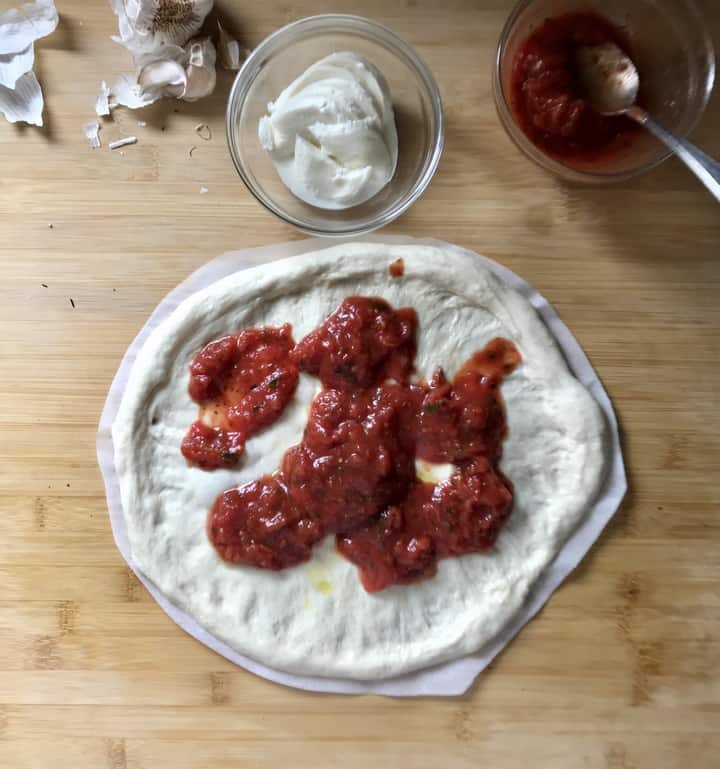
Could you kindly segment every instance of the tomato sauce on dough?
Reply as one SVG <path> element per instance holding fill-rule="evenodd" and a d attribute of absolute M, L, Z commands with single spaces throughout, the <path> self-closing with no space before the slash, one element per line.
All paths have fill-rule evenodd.
<path fill-rule="evenodd" d="M 392 261 L 388 267 L 388 273 L 391 277 L 396 278 L 404 276 L 404 261 L 402 257 Z"/>
<path fill-rule="evenodd" d="M 220 494 L 208 514 L 207 532 L 212 543 L 223 560 L 277 570 L 310 560 L 314 544 L 333 533 L 338 552 L 357 566 L 364 588 L 371 592 L 433 576 L 439 559 L 490 549 L 513 506 L 512 486 L 498 468 L 507 423 L 498 385 L 522 360 L 513 342 L 498 337 L 464 363 L 451 381 L 439 367 L 428 382 L 412 382 L 416 349 L 417 317 L 413 308 L 396 309 L 380 298 L 349 297 L 317 328 L 294 345 L 289 327 L 250 329 L 206 345 L 190 364 L 190 396 L 200 404 L 201 414 L 181 443 L 187 461 L 207 470 L 237 463 L 247 438 L 276 421 L 294 394 L 300 371 L 319 378 L 322 388 L 312 402 L 302 441 L 285 452 L 279 471 Z M 416 460 L 454 465 L 449 479 L 438 483 L 423 481 L 416 475 Z"/>

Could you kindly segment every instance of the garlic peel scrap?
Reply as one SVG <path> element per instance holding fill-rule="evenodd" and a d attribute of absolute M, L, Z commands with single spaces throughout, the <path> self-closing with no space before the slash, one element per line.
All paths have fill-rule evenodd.
<path fill-rule="evenodd" d="M 16 53 L 0 54 L 0 85 L 10 88 L 14 88 L 17 80 L 24 74 L 32 69 L 34 64 L 34 46 L 31 42 L 25 49 Z"/>
<path fill-rule="evenodd" d="M 113 103 L 125 106 L 131 109 L 141 108 L 153 103 L 156 99 L 149 96 L 144 96 L 140 91 L 136 78 L 129 75 L 120 75 L 110 90 Z"/>
<path fill-rule="evenodd" d="M 106 81 L 102 80 L 100 88 L 100 92 L 96 100 L 95 111 L 98 116 L 105 116 L 110 115 L 111 106 L 109 100 L 110 94 L 110 90 L 107 85 Z"/>
<path fill-rule="evenodd" d="M 16 54 L 24 50 L 36 40 L 52 33 L 57 26 L 59 18 L 55 7 L 54 0 L 38 0 L 23 5 L 18 9 L 11 9 L 0 14 L 0 54 Z"/>
<path fill-rule="evenodd" d="M 101 143 L 99 137 L 100 123 L 97 121 L 91 121 L 83 125 L 83 131 L 92 149 L 101 147 Z"/>
<path fill-rule="evenodd" d="M 195 131 L 198 136 L 202 139 L 209 142 L 212 138 L 212 133 L 211 129 L 209 125 L 205 123 L 200 123 L 195 126 Z"/>
<path fill-rule="evenodd" d="M 13 9 L 0 13 L 0 110 L 10 122 L 24 121 L 38 126 L 42 126 L 43 96 L 39 83 L 32 71 L 34 63 L 34 41 L 52 33 L 58 25 L 58 16 L 53 0 L 38 0 L 23 5 L 18 9 Z"/>
<path fill-rule="evenodd" d="M 0 86 L 0 110 L 10 123 L 25 122 L 42 127 L 43 98 L 40 85 L 32 69 L 23 75 L 16 81 L 14 89 Z"/>
<path fill-rule="evenodd" d="M 113 141 L 108 144 L 109 149 L 113 150 L 118 148 L 137 143 L 137 137 L 133 136 L 129 136 Z"/>

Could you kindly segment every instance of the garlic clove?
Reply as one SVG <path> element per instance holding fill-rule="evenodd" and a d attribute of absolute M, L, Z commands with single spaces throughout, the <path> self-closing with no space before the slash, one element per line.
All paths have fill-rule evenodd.
<path fill-rule="evenodd" d="M 154 101 L 165 96 L 179 97 L 185 92 L 187 77 L 185 70 L 181 64 L 171 59 L 159 59 L 148 63 L 139 70 L 137 80 L 138 91 L 142 97 L 150 98 Z"/>
<path fill-rule="evenodd" d="M 201 38 L 197 38 L 190 42 L 188 56 L 189 65 L 200 68 L 205 67 L 214 67 L 216 60 L 216 53 L 215 48 L 208 36 Z"/>
<path fill-rule="evenodd" d="M 152 104 L 157 98 L 141 93 L 136 77 L 128 75 L 120 75 L 111 88 L 111 93 L 112 99 L 115 104 L 124 106 L 133 109 L 141 108 Z"/>
<path fill-rule="evenodd" d="M 222 68 L 230 70 L 237 70 L 240 68 L 241 60 L 247 57 L 248 51 L 241 48 L 237 40 L 233 39 L 222 26 L 218 20 L 218 55 Z"/>
<path fill-rule="evenodd" d="M 186 68 L 186 87 L 181 97 L 184 101 L 195 101 L 208 95 L 213 92 L 216 82 L 216 72 L 215 68 L 216 54 L 215 48 L 209 37 L 197 39 L 191 43 L 189 53 L 189 62 Z"/>

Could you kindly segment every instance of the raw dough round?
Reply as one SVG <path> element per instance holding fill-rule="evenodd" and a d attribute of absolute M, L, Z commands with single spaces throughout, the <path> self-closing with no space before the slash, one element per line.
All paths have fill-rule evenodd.
<path fill-rule="evenodd" d="M 594 501 L 608 462 L 604 418 L 595 400 L 570 373 L 557 346 L 530 304 L 467 254 L 428 246 L 396 246 L 358 243 L 346 244 L 237 272 L 190 297 L 151 335 L 135 362 L 113 429 L 116 464 L 134 562 L 169 599 L 234 649 L 272 667 L 299 674 L 366 679 L 391 677 L 468 654 L 492 639 L 516 615 L 531 588 Z M 515 507 L 492 552 L 441 560 L 436 577 L 410 586 L 394 587 L 373 595 L 364 591 L 354 566 L 336 554 L 329 536 L 310 562 L 278 573 L 223 563 L 205 535 L 206 514 L 218 493 L 276 469 L 285 450 L 300 440 L 317 381 L 302 375 L 295 399 L 276 424 L 249 440 L 239 468 L 206 472 L 186 465 L 179 443 L 199 410 L 188 394 L 188 364 L 207 341 L 247 327 L 291 323 L 296 341 L 319 324 L 348 295 L 382 296 L 396 307 L 413 306 L 419 315 L 417 371 L 427 377 L 438 364 L 450 375 L 468 357 L 498 335 L 516 342 L 524 361 L 502 384 L 509 430 L 500 467 L 515 485 Z M 388 264 L 402 256 L 406 273 L 398 280 L 388 277 Z"/>

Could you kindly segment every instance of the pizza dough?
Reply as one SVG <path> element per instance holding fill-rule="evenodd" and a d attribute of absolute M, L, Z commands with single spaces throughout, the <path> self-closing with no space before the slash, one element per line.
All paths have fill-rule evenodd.
<path fill-rule="evenodd" d="M 299 674 L 369 679 L 394 676 L 474 652 L 494 637 L 519 610 L 532 586 L 594 501 L 605 473 L 608 456 L 603 415 L 593 398 L 571 375 L 553 339 L 528 302 L 467 255 L 430 246 L 396 246 L 349 243 L 235 273 L 190 297 L 151 335 L 135 362 L 113 429 L 115 458 L 133 560 L 166 596 L 227 644 L 271 667 Z M 303 375 L 294 400 L 276 424 L 250 439 L 238 468 L 206 472 L 186 465 L 179 446 L 198 409 L 187 393 L 189 361 L 206 342 L 246 327 L 292 323 L 296 341 L 316 326 L 346 297 L 353 294 L 381 296 L 397 307 L 414 306 L 419 316 L 417 371 L 427 377 L 438 364 L 450 374 L 467 358 L 497 335 L 511 339 L 518 346 L 524 361 L 502 384 L 509 430 L 500 467 L 515 485 L 515 507 L 492 552 L 441 560 L 434 579 L 369 595 L 363 589 L 354 566 L 334 552 L 334 537 L 328 537 L 309 563 L 275 573 L 221 562 L 205 533 L 206 514 L 218 493 L 276 469 L 285 450 L 299 441 L 318 381 Z M 405 276 L 390 279 L 387 265 L 401 256 L 405 262 Z"/>

